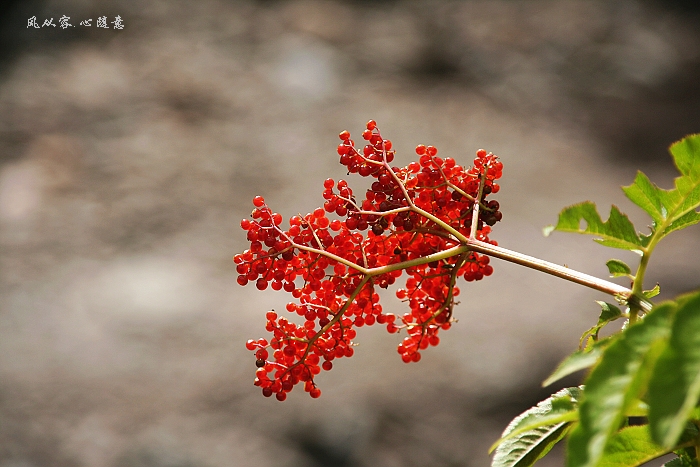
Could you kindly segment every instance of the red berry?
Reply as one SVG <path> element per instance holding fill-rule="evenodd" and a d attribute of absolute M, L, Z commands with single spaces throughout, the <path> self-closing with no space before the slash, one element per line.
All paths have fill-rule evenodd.
<path fill-rule="evenodd" d="M 450 329 L 453 307 L 445 308 L 447 297 L 458 297 L 459 289 L 452 284 L 452 269 L 458 265 L 456 257 L 407 268 L 408 279 L 395 295 L 409 308 L 403 316 L 383 313 L 376 290 L 358 288 L 366 279 L 350 262 L 369 268 L 379 268 L 445 251 L 454 245 L 454 237 L 443 231 L 442 221 L 466 236 L 470 235 L 473 203 L 478 194 L 482 177 L 486 178 L 483 195 L 497 193 L 501 187 L 495 183 L 502 175 L 503 164 L 491 153 L 479 149 L 472 167 L 462 167 L 451 158 L 440 159 L 434 146 L 417 145 L 418 160 L 403 168 L 384 166 L 395 158 L 391 141 L 382 137 L 372 119 L 362 134 L 368 144 L 358 153 L 348 131 L 341 132 L 338 154 L 348 173 L 370 176 L 370 188 L 363 197 L 356 197 L 345 180 L 326 179 L 323 183 L 323 204 L 304 217 L 291 216 L 286 232 L 281 226 L 283 216 L 270 210 L 261 196 L 254 197 L 252 218 L 240 221 L 250 245 L 249 249 L 234 257 L 238 284 L 253 282 L 260 289 L 284 290 L 297 300 L 286 305 L 287 311 L 304 319 L 301 324 L 296 324 L 272 311 L 266 313 L 266 330 L 272 334 L 269 346 L 266 340 L 248 341 L 245 348 L 255 352 L 257 371 L 254 383 L 268 398 L 273 394 L 282 401 L 298 382 L 315 398 L 322 392 L 314 384 L 314 376 L 333 368 L 332 359 L 353 356 L 356 327 L 382 324 L 391 334 L 404 329 L 408 335 L 397 348 L 403 362 L 415 362 L 421 359 L 421 351 L 440 342 L 436 331 Z M 476 233 L 479 240 L 496 245 L 488 236 L 502 215 L 497 201 L 485 201 L 487 208 L 480 211 Z M 487 256 L 471 253 L 458 273 L 469 281 L 479 280 L 493 272 Z M 372 287 L 387 288 L 395 283 L 404 270 L 399 269 L 373 277 Z M 413 205 L 435 216 L 428 219 L 419 212 L 404 211 L 389 215 L 379 214 Z M 325 213 L 336 213 L 340 219 L 330 220 Z M 336 315 L 342 308 L 344 316 Z"/>

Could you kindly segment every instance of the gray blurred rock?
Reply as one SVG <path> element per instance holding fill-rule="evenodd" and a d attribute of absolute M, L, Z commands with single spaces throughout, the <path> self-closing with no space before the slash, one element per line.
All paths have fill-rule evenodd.
<path fill-rule="evenodd" d="M 232 256 L 246 247 L 239 220 L 250 213 L 250 199 L 258 193 L 286 217 L 317 207 L 325 177 L 346 177 L 334 154 L 339 130 L 361 131 L 364 121 L 374 117 L 397 150 L 397 163 L 408 164 L 417 143 L 430 144 L 466 165 L 480 146 L 499 154 L 506 167 L 499 199 L 505 218 L 492 235 L 501 245 L 603 277 L 611 254 L 633 261 L 634 256 L 603 251 L 588 239 L 540 235 L 564 205 L 587 199 L 633 211 L 617 187 L 630 183 L 638 166 L 667 187 L 674 173 L 663 147 L 697 126 L 698 81 L 690 78 L 700 65 L 698 16 L 635 0 L 590 1 L 346 2 L 303 0 L 288 2 L 135 2 L 108 0 L 36 4 L 37 19 L 70 15 L 74 25 L 84 18 L 121 15 L 125 29 L 23 30 L 24 24 L 11 26 L 24 41 L 5 64 L 0 99 L 0 467 L 58 466 L 443 466 L 488 464 L 486 450 L 513 416 L 550 393 L 538 384 L 597 318 L 596 293 L 498 261 L 493 277 L 475 284 L 462 284 L 456 324 L 418 364 L 404 366 L 394 348 L 400 340 L 381 329 L 361 329 L 356 355 L 317 379 L 324 396 L 316 401 L 295 390 L 284 404 L 262 398 L 252 383 L 255 363 L 243 343 L 264 333 L 264 311 L 285 308 L 286 295 L 238 287 Z M 690 262 L 700 236 L 696 230 L 681 233 L 656 256 L 648 283 L 661 282 L 665 297 L 696 286 L 700 265 Z M 389 292 L 382 300 L 386 309 L 403 312 Z"/>

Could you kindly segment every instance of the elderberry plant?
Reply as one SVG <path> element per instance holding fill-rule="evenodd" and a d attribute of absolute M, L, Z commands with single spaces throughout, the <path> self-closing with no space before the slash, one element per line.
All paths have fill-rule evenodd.
<path fill-rule="evenodd" d="M 356 327 L 383 324 L 389 333 L 406 332 L 397 349 L 404 363 L 419 362 L 422 351 L 439 343 L 439 332 L 452 326 L 458 279 L 477 281 L 493 273 L 490 256 L 510 261 L 590 287 L 613 296 L 618 305 L 598 301 L 603 310 L 597 323 L 582 335 L 578 350 L 563 361 L 544 385 L 548 385 L 578 370 L 589 369 L 584 385 L 561 390 L 514 419 L 494 446 L 493 467 L 529 467 L 548 453 L 558 441 L 567 438 L 567 467 L 632 467 L 672 452 L 678 457 L 666 464 L 670 467 L 699 466 L 700 451 L 700 290 L 656 305 L 650 300 L 659 293 L 659 286 L 645 291 L 643 281 L 651 255 L 659 241 L 670 233 L 700 222 L 700 133 L 673 144 L 669 150 L 680 173 L 672 190 L 658 188 L 640 171 L 632 185 L 623 188 L 626 196 L 652 217 L 649 233 L 639 233 L 627 217 L 613 205 L 608 221 L 603 222 L 594 203 L 584 202 L 562 210 L 557 224 L 544 230 L 593 234 L 601 245 L 638 252 L 641 259 L 636 271 L 619 259 L 606 262 L 612 277 L 627 277 L 633 285 L 629 288 L 501 247 L 489 237 L 492 228 L 502 217 L 497 200 L 487 199 L 498 192 L 503 165 L 495 155 L 480 148 L 470 168 L 460 166 L 451 158 L 441 159 L 434 146 L 416 146 L 418 160 L 402 168 L 391 166 L 395 154 L 390 140 L 384 138 L 372 119 L 363 131 L 364 147 L 358 150 L 348 131 L 341 132 L 337 152 L 346 171 L 374 179 L 360 201 L 345 180 L 327 179 L 323 185 L 324 205 L 303 216 L 292 216 L 285 230 L 282 216 L 272 211 L 261 196 L 254 197 L 251 218 L 240 221 L 251 247 L 234 257 L 239 284 L 287 291 L 295 299 L 286 305 L 286 312 L 303 317 L 301 325 L 271 310 L 266 315 L 269 339 L 249 340 L 245 346 L 256 354 L 256 384 L 267 398 L 273 395 L 282 402 L 300 382 L 313 399 L 321 395 L 314 378 L 323 370 L 331 370 L 335 359 L 353 356 Z M 395 295 L 409 307 L 401 317 L 383 311 L 376 288 L 388 288 L 405 274 L 405 279 Z M 616 319 L 626 320 L 621 331 L 600 339 L 599 330 Z"/>

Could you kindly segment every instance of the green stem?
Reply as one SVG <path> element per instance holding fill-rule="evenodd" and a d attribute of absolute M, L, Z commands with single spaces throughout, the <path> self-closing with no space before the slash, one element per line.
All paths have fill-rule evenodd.
<path fill-rule="evenodd" d="M 643 281 L 650 257 L 651 250 L 653 250 L 653 245 L 650 245 L 650 248 L 643 250 L 641 260 L 638 268 L 635 274 L 632 289 L 632 294 L 639 297 L 643 296 Z M 629 319 L 629 323 L 633 324 L 637 321 L 640 308 L 636 306 L 630 305 Z"/>
<path fill-rule="evenodd" d="M 636 297 L 643 297 L 643 285 L 645 275 L 651 255 L 662 236 L 658 232 L 664 232 L 668 226 L 670 218 L 668 218 L 654 229 L 652 236 L 647 246 L 641 250 L 642 252 L 642 257 L 634 278 L 632 286 L 632 294 Z M 637 307 L 634 303 L 630 305 L 630 316 L 629 320 L 630 324 L 634 324 L 637 320 L 639 311 L 648 311 Z"/>

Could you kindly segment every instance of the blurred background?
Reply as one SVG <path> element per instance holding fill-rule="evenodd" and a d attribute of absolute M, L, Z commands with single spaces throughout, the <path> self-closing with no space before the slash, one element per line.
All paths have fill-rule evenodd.
<path fill-rule="evenodd" d="M 697 1 L 588 0 L 492 1 L 200 1 L 67 0 L 4 2 L 0 20 L 0 467 L 435 466 L 486 466 L 487 450 L 511 418 L 563 386 L 580 384 L 581 374 L 543 390 L 539 385 L 563 356 L 575 349 L 581 333 L 596 322 L 602 294 L 494 259 L 495 275 L 475 284 L 462 284 L 456 324 L 418 364 L 404 365 L 395 349 L 401 338 L 377 327 L 359 329 L 357 353 L 317 379 L 324 396 L 314 401 L 297 388 L 284 403 L 264 398 L 252 384 L 256 365 L 244 341 L 263 336 L 266 310 L 283 310 L 289 298 L 285 293 L 238 286 L 232 256 L 247 247 L 239 220 L 250 214 L 252 197 L 258 193 L 286 217 L 320 206 L 323 179 L 346 177 L 334 154 L 341 129 L 357 134 L 372 117 L 397 149 L 397 163 L 408 164 L 418 143 L 437 145 L 441 153 L 467 165 L 481 146 L 499 155 L 506 166 L 499 199 L 504 217 L 491 236 L 504 246 L 605 278 L 610 256 L 634 262 L 634 254 L 603 249 L 586 237 L 541 234 L 542 227 L 555 221 L 561 207 L 587 199 L 598 202 L 604 215 L 614 202 L 643 228 L 648 222 L 624 197 L 618 186 L 630 183 L 639 168 L 665 188 L 676 175 L 666 147 L 689 132 L 700 132 L 700 9 Z M 647 287 L 660 281 L 663 299 L 700 285 L 699 228 L 690 228 L 660 246 L 651 266 Z M 58 21 L 65 14 L 73 28 L 26 28 L 29 18 Z M 382 303 L 389 312 L 404 312 L 390 292 Z M 562 465 L 561 451 L 542 465 Z M 106 15 L 109 29 L 94 27 Z M 125 29 L 112 29 L 117 14 Z M 92 18 L 92 28 L 78 24 Z"/>

